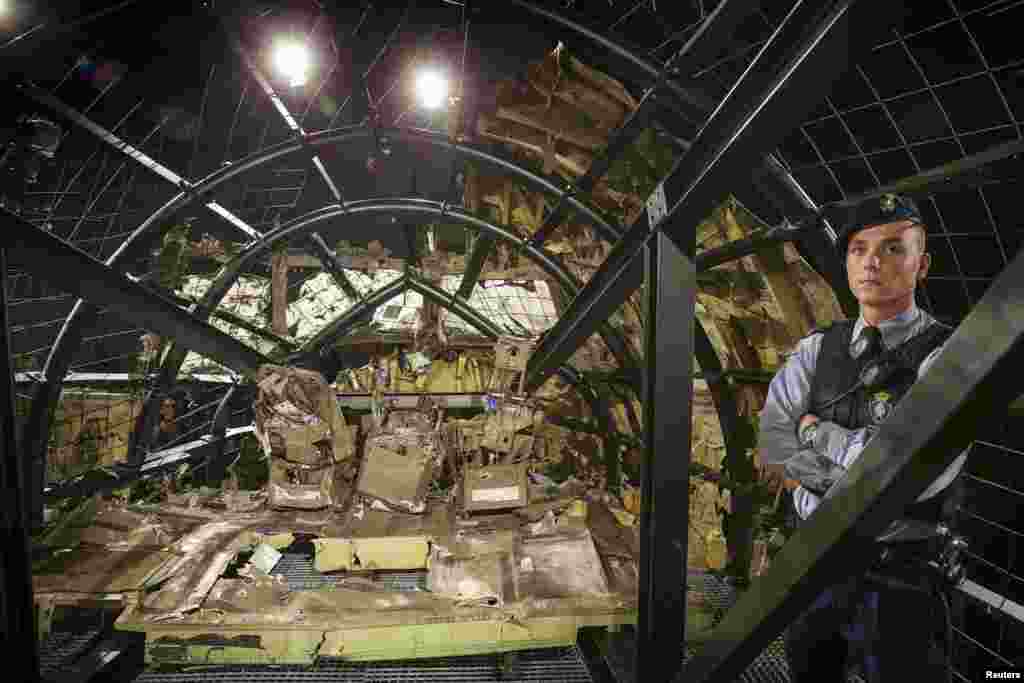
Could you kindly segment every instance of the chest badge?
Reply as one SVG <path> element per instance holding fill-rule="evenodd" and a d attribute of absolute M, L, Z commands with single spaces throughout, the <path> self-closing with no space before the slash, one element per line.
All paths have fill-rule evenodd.
<path fill-rule="evenodd" d="M 869 402 L 869 412 L 873 421 L 877 424 L 883 422 L 891 413 L 893 409 L 893 402 L 891 401 L 892 395 L 883 391 L 873 394 Z"/>

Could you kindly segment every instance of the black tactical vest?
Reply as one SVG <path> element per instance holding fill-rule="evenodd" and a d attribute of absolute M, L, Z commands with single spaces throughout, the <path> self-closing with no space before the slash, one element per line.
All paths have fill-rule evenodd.
<path fill-rule="evenodd" d="M 937 322 L 899 346 L 885 351 L 880 359 L 892 369 L 888 377 L 878 386 L 867 389 L 859 381 L 861 371 L 870 360 L 865 358 L 853 359 L 849 351 L 856 320 L 844 320 L 816 331 L 824 334 L 811 385 L 808 412 L 848 429 L 876 428 L 889 416 L 896 404 L 916 381 L 918 368 L 925 358 L 952 335 L 954 329 Z M 941 492 L 925 501 L 908 505 L 902 517 L 929 522 L 952 521 L 963 493 L 963 477 L 959 476 Z"/>

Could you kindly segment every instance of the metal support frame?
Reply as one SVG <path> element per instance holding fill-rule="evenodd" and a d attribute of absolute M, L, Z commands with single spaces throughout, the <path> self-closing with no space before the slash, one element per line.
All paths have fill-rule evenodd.
<path fill-rule="evenodd" d="M 835 232 L 826 218 L 820 221 L 821 229 L 804 230 L 793 243 L 797 251 L 826 282 L 833 291 L 843 312 L 846 317 L 856 317 L 858 309 L 858 304 L 847 284 L 843 263 L 836 259 L 834 250 Z M 763 172 L 755 173 L 753 181 L 786 215 L 804 215 L 809 211 L 821 214 L 822 210 L 803 189 L 796 180 L 774 156 L 768 156 L 765 160 Z"/>
<path fill-rule="evenodd" d="M 17 441 L 14 382 L 7 300 L 7 269 L 6 248 L 0 245 L 0 368 L 2 387 L 0 398 L 0 486 L 4 492 L 0 499 L 3 521 L 3 551 L 0 563 L 3 588 L 0 603 L 4 628 L 3 633 L 4 650 L 10 657 L 8 664 L 25 673 L 33 680 L 38 676 L 40 663 L 37 646 L 29 542 L 28 492 L 34 478 L 30 476 L 31 463 L 21 456 Z"/>
<path fill-rule="evenodd" d="M 305 148 L 308 134 L 289 111 L 286 105 L 254 61 L 238 35 L 225 26 L 232 46 L 242 59 L 246 67 L 294 135 Z M 324 268 L 349 297 L 356 300 L 360 298 L 358 292 L 348 279 L 333 253 L 328 247 L 319 233 L 312 233 L 309 237 L 309 242 L 315 254 L 320 260 Z M 331 194 L 335 202 L 345 202 L 341 189 L 331 176 L 321 158 L 311 149 L 307 148 L 311 162 Z"/>
<path fill-rule="evenodd" d="M 367 126 L 355 126 L 306 135 L 303 141 L 287 140 L 221 168 L 168 201 L 141 224 L 106 261 L 107 266 L 117 267 L 148 234 L 176 213 L 194 202 L 203 200 L 224 183 L 282 157 L 307 149 L 325 146 L 357 144 L 378 134 L 387 135 L 393 144 L 424 144 L 447 150 L 497 172 L 513 175 L 534 191 L 550 195 L 559 193 L 559 183 L 521 167 L 513 161 L 472 145 L 451 141 L 447 136 L 409 129 L 373 129 Z M 33 401 L 32 416 L 26 430 L 26 449 L 36 460 L 45 461 L 45 442 L 59 395 L 60 381 L 67 372 L 73 350 L 78 346 L 83 331 L 95 314 L 95 308 L 80 300 L 69 315 L 47 360 L 46 367 L 47 382 L 38 387 Z M 567 200 L 576 214 L 609 240 L 619 235 L 619 230 L 609 224 L 593 209 L 573 197 Z M 605 338 L 614 354 L 627 348 L 625 343 L 606 327 Z M 631 364 L 630 356 L 619 356 L 620 363 L 628 368 Z M 573 280 L 566 274 L 555 278 L 561 282 Z M 227 268 L 234 271 L 233 277 L 237 277 L 237 269 Z M 574 283 L 569 293 L 576 292 Z M 41 515 L 41 507 L 35 505 Z"/>
<path fill-rule="evenodd" d="M 357 220 L 365 216 L 382 213 L 394 216 L 416 216 L 432 220 L 459 224 L 509 242 L 537 264 L 570 294 L 578 292 L 577 282 L 561 265 L 554 256 L 541 248 L 535 247 L 509 230 L 472 215 L 463 208 L 423 199 L 394 198 L 352 201 L 337 205 L 330 205 L 293 219 L 253 245 L 226 267 L 207 291 L 199 307 L 200 311 L 209 311 L 215 308 L 247 264 L 263 256 L 282 240 L 295 240 L 313 231 L 319 222 Z M 625 355 L 628 349 L 621 335 L 607 325 L 602 325 L 598 328 L 611 349 Z M 628 373 L 635 367 L 635 362 L 628 354 L 622 364 Z"/>
<path fill-rule="evenodd" d="M 426 281 L 410 276 L 408 280 L 408 287 L 440 306 L 454 313 L 464 320 L 472 325 L 483 334 L 493 339 L 497 339 L 502 333 L 500 329 L 470 306 L 463 301 Z"/>
<path fill-rule="evenodd" d="M 228 335 L 200 320 L 168 299 L 142 286 L 58 237 L 25 221 L 4 209 L 0 209 L 0 218 L 5 224 L 3 231 L 7 245 L 25 255 L 25 262 L 39 264 L 38 277 L 77 295 L 84 297 L 94 304 L 104 304 L 108 309 L 138 325 L 166 337 L 175 339 L 184 347 L 215 359 L 242 373 L 254 373 L 259 366 L 268 361 L 261 354 Z"/>
<path fill-rule="evenodd" d="M 408 276 L 404 275 L 371 293 L 346 311 L 309 340 L 294 354 L 288 358 L 287 362 L 299 362 L 303 359 L 318 355 L 321 349 L 332 343 L 337 339 L 346 335 L 354 328 L 369 321 L 378 307 L 386 303 L 406 290 L 408 286 Z"/>
<path fill-rule="evenodd" d="M 693 336 L 696 296 L 696 273 L 691 254 L 680 250 L 664 233 L 658 232 L 645 249 L 645 304 L 644 445 L 640 519 L 639 612 L 637 624 L 636 681 L 666 681 L 682 660 L 685 635 L 687 545 L 688 539 L 690 458 L 693 367 Z"/>
<path fill-rule="evenodd" d="M 998 145 L 955 161 L 917 173 L 872 190 L 829 205 L 825 211 L 848 209 L 866 200 L 890 193 L 897 193 L 915 196 L 927 196 L 939 192 L 960 190 L 966 187 L 976 187 L 991 183 L 1019 179 L 1021 175 L 1021 156 L 1024 152 L 1024 140 L 1015 140 L 1010 142 Z"/>
<path fill-rule="evenodd" d="M 314 254 L 320 260 L 324 270 L 329 273 L 335 282 L 349 298 L 358 302 L 362 297 L 345 273 L 342 265 L 338 262 L 336 254 L 327 245 L 319 233 L 312 233 L 308 239 Z"/>
<path fill-rule="evenodd" d="M 230 414 L 230 408 L 231 402 L 237 392 L 237 385 L 230 387 L 221 400 L 212 418 L 211 435 L 215 442 L 214 452 L 206 461 L 206 482 L 212 486 L 219 486 L 224 477 L 227 464 L 226 455 L 228 444 L 226 436 Z"/>
<path fill-rule="evenodd" d="M 48 500 L 89 495 L 124 487 L 138 480 L 173 471 L 185 463 L 197 464 L 215 456 L 219 444 L 217 438 L 212 435 L 206 435 L 198 439 L 148 454 L 140 466 L 115 465 L 99 470 L 92 470 L 67 481 L 57 483 L 44 489 L 43 496 Z M 254 425 L 227 429 L 222 439 L 229 441 L 245 434 L 254 432 Z"/>
<path fill-rule="evenodd" d="M 648 124 L 656 107 L 659 90 L 665 88 L 668 74 L 679 70 L 674 66 L 684 58 L 701 59 L 701 53 L 718 46 L 730 38 L 738 25 L 758 9 L 758 2 L 746 0 L 724 0 L 710 13 L 697 31 L 666 63 L 657 69 L 654 83 L 645 91 L 637 107 L 613 135 L 608 144 L 594 160 L 586 173 L 560 195 L 556 206 L 533 236 L 532 241 L 538 245 L 542 245 L 568 215 L 565 202 L 568 197 L 590 193 L 598 182 L 610 169 L 614 162 L 639 135 Z"/>
<path fill-rule="evenodd" d="M 736 177 L 754 166 L 783 135 L 788 125 L 811 107 L 819 95 L 843 73 L 849 52 L 848 32 L 850 21 L 846 11 L 848 3 L 831 2 L 824 5 L 797 4 L 729 94 L 662 185 L 672 207 L 657 227 L 685 249 L 697 225 L 725 195 Z M 537 388 L 551 372 L 575 352 L 600 324 L 634 292 L 642 276 L 642 262 L 636 257 L 651 236 L 646 224 L 650 217 L 642 214 L 626 233 L 556 325 L 544 339 L 531 360 L 527 386 Z"/>
<path fill-rule="evenodd" d="M 658 79 L 661 75 L 661 69 L 629 49 L 602 35 L 597 32 L 569 19 L 526 0 L 510 0 L 512 4 L 582 35 L 604 49 L 620 58 L 623 62 L 652 79 Z M 680 113 L 691 122 L 698 125 L 704 121 L 707 112 L 713 108 L 713 104 L 700 94 L 684 88 L 677 81 L 666 77 L 664 86 L 684 110 Z M 750 3 L 755 6 L 750 9 L 756 9 L 756 3 Z"/>
<path fill-rule="evenodd" d="M 192 193 L 195 188 L 194 184 L 126 142 L 111 132 L 87 118 L 86 116 L 70 107 L 48 92 L 32 84 L 19 84 L 19 90 L 36 102 L 51 109 L 65 118 L 88 131 L 106 143 L 135 160 L 152 172 L 166 180 L 186 193 Z M 212 213 L 228 223 L 251 239 L 259 239 L 262 235 L 240 218 L 212 199 L 204 204 Z"/>
<path fill-rule="evenodd" d="M 466 261 L 466 266 L 456 295 L 464 299 L 469 299 L 478 283 L 482 271 L 495 243 L 495 239 L 490 234 L 478 233 L 474 239 L 470 253 Z"/>
<path fill-rule="evenodd" d="M 866 570 L 876 557 L 870 550 L 874 538 L 934 481 L 990 421 L 1003 414 L 995 408 L 1007 405 L 1020 394 L 1017 369 L 1024 363 L 1024 318 L 1015 314 L 1024 299 L 1024 254 L 1018 254 L 966 317 L 925 375 L 918 379 L 848 471 L 834 497 L 825 499 L 809 522 L 801 527 L 775 558 L 769 571 L 760 577 L 757 590 L 742 595 L 697 655 L 675 679 L 679 683 L 729 680 L 739 675 L 765 646 L 827 587 L 839 578 Z"/>

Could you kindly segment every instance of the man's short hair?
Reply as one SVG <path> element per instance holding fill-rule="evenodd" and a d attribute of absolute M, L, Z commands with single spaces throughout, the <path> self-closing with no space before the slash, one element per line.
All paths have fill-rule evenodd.
<path fill-rule="evenodd" d="M 880 196 L 867 199 L 849 208 L 836 241 L 837 254 L 845 264 L 849 241 L 853 235 L 861 230 L 880 225 L 901 221 L 909 221 L 920 227 L 922 254 L 926 246 L 926 231 L 919 207 L 912 199 L 904 195 L 887 193 Z"/>

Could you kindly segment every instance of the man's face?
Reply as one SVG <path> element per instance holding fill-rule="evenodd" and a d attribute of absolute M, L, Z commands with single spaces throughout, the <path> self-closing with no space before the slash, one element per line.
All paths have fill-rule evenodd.
<path fill-rule="evenodd" d="M 882 307 L 898 305 L 905 301 L 909 304 L 917 283 L 926 276 L 931 256 L 922 252 L 919 230 L 923 229 L 908 221 L 900 221 L 867 228 L 854 234 L 848 245 L 846 263 L 850 289 L 862 306 Z"/>

